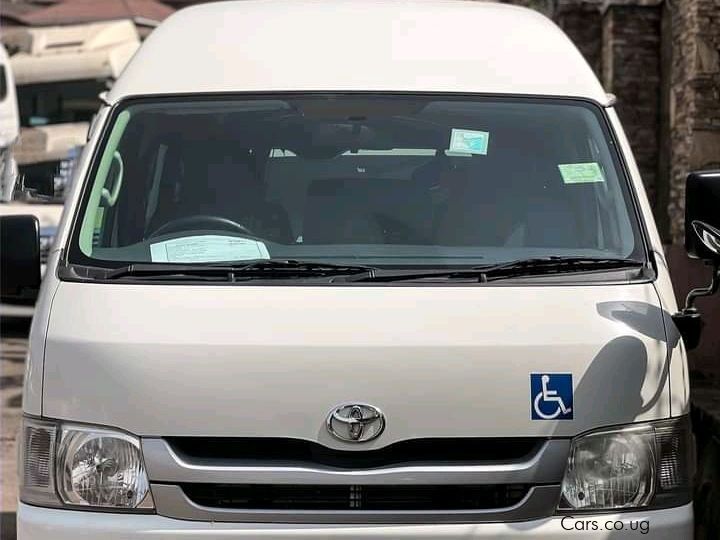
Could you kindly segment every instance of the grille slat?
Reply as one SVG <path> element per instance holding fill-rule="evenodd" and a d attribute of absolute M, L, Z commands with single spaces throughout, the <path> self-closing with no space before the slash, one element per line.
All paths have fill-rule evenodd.
<path fill-rule="evenodd" d="M 315 442 L 296 439 L 274 438 L 233 438 L 172 437 L 164 439 L 176 453 L 192 458 L 205 460 L 256 461 L 271 465 L 275 462 L 301 462 L 330 467 L 349 469 L 373 468 L 416 463 L 507 463 L 527 459 L 538 452 L 545 440 L 536 438 L 432 438 L 405 440 L 380 449 L 347 451 L 332 449 Z"/>
<path fill-rule="evenodd" d="M 200 506 L 215 508 L 247 510 L 337 510 L 352 511 L 475 510 L 485 510 L 507 508 L 518 504 L 528 493 L 530 485 L 480 485 L 470 486 L 454 485 L 450 486 L 442 485 L 395 486 L 391 485 L 341 485 L 337 486 L 317 485 L 264 485 L 242 484 L 184 484 L 181 488 L 189 499 Z"/>

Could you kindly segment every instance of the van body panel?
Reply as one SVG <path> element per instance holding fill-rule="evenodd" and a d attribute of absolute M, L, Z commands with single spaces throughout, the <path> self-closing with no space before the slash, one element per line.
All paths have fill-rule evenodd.
<path fill-rule="evenodd" d="M 92 154 L 98 142 L 100 128 L 91 133 L 91 139 L 84 147 L 75 169 L 69 192 L 67 194 L 64 209 L 58 217 L 59 223 L 54 245 L 48 256 L 47 269 L 42 282 L 39 298 L 34 310 L 28 345 L 29 343 L 23 391 L 23 411 L 28 415 L 42 415 L 42 389 L 46 335 L 54 293 L 60 283 L 56 275 L 57 265 L 62 247 L 65 243 L 74 215 L 80 191 L 89 168 Z M 97 122 L 103 123 L 107 117 L 107 106 L 98 112 Z"/>
<path fill-rule="evenodd" d="M 61 283 L 58 290 L 47 336 L 43 414 L 49 417 L 114 426 L 141 435 L 176 435 L 286 437 L 314 440 L 337 447 L 324 425 L 329 411 L 339 403 L 357 400 L 381 408 L 388 419 L 385 433 L 363 449 L 417 437 L 492 436 L 568 436 L 602 426 L 669 417 L 666 359 L 667 345 L 658 298 L 652 284 L 576 286 L 375 287 L 321 286 L 206 286 Z M 572 373 L 575 404 L 574 420 L 531 421 L 530 373 Z"/>
<path fill-rule="evenodd" d="M 32 320 L 29 335 L 22 395 L 22 409 L 25 414 L 38 416 L 42 414 L 44 357 L 45 351 L 47 330 L 52 306 L 52 300 L 59 284 L 57 280 L 46 273 L 46 278 L 41 282 L 40 295 L 44 300 L 37 303 L 32 314 Z M 54 264 L 52 254 L 48 265 Z"/>
<path fill-rule="evenodd" d="M 663 310 L 664 326 L 669 337 L 668 360 L 669 379 L 671 388 L 671 410 L 673 416 L 688 414 L 690 407 L 690 392 L 687 353 L 671 316 L 679 311 L 678 305 L 670 276 L 670 272 L 662 241 L 658 232 L 650 203 L 645 190 L 641 175 L 628 140 L 614 107 L 606 108 L 608 120 L 618 140 L 620 151 L 626 163 L 630 179 L 633 185 L 642 218 L 650 244 L 650 248 L 657 267 L 657 276 L 654 284 Z"/>

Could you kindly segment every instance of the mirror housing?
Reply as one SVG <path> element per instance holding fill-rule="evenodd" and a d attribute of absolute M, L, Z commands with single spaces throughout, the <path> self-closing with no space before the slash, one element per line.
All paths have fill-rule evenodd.
<path fill-rule="evenodd" d="M 31 215 L 9 215 L 0 217 L 0 303 L 33 305 L 37 297 L 41 281 L 40 244 L 39 239 L 39 223 L 36 217 Z"/>
<path fill-rule="evenodd" d="M 716 294 L 720 287 L 720 171 L 692 172 L 688 177 L 686 186 L 685 223 L 685 247 L 690 257 L 702 259 L 713 264 L 712 282 L 707 287 L 692 289 L 687 296 L 684 308 L 672 316 L 678 330 L 683 338 L 687 349 L 694 349 L 699 343 L 703 326 L 701 315 L 695 306 L 697 298 Z"/>
<path fill-rule="evenodd" d="M 685 223 L 685 246 L 688 253 L 691 257 L 712 261 L 720 262 L 720 171 L 711 171 L 693 172 L 688 176 L 686 186 Z"/>

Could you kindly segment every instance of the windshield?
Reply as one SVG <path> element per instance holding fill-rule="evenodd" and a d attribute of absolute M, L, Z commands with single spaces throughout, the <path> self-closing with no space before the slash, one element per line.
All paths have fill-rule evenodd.
<path fill-rule="evenodd" d="M 588 103 L 569 100 L 467 98 L 354 94 L 336 95 L 316 94 L 233 99 L 131 100 L 115 112 L 86 187 L 70 250 L 69 263 L 114 267 L 122 263 L 200 263 L 276 259 L 396 267 L 443 267 L 483 265 L 532 257 L 563 256 L 645 258 L 626 182 L 621 174 L 600 109 Z"/>

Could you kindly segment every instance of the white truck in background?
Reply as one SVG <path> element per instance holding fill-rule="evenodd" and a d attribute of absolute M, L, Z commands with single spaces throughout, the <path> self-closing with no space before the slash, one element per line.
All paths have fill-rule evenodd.
<path fill-rule="evenodd" d="M 10 67 L 7 53 L 4 47 L 0 44 L 0 201 L 4 202 L 10 200 L 14 186 L 16 175 L 16 165 L 12 151 L 19 134 L 19 116 L 13 75 Z"/>
<path fill-rule="evenodd" d="M 90 123 L 100 104 L 99 94 L 108 89 L 140 45 L 140 39 L 132 20 L 66 26 L 8 29 L 3 32 L 3 41 L 9 52 L 9 56 L 3 51 L 2 62 L 7 83 L 7 107 L 3 101 L 0 143 L 5 157 L 5 148 L 15 143 L 6 169 L 8 179 L 3 177 L 3 202 L 0 215 L 31 214 L 38 218 L 41 237 L 41 261 L 44 266 L 62 214 L 65 190 L 69 183 L 81 147 L 85 144 Z M 5 126 L 14 126 L 12 133 L 5 133 Z M 11 114 L 15 121 L 5 122 L 5 116 Z"/>

